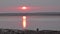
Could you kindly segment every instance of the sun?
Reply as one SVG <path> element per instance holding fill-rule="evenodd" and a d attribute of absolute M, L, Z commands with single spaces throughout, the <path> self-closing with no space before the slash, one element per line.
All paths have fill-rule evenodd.
<path fill-rule="evenodd" d="M 26 10 L 27 8 L 28 7 L 24 6 L 23 5 L 22 10 Z"/>

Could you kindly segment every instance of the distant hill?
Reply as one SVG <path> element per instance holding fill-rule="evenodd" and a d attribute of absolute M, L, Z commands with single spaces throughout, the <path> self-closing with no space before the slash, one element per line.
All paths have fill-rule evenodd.
<path fill-rule="evenodd" d="M 40 15 L 45 16 L 60 16 L 60 12 L 41 12 L 37 13 L 0 13 L 0 16 L 42 16 Z"/>

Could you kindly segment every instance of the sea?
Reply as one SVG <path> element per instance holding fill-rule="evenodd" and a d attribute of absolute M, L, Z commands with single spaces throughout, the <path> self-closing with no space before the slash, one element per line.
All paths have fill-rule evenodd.
<path fill-rule="evenodd" d="M 26 16 L 26 28 L 24 29 L 33 30 L 37 30 L 35 29 L 39 28 L 39 30 L 60 30 L 60 16 Z M 17 29 L 22 30 L 23 28 L 23 24 L 22 26 L 23 22 L 23 16 L 0 16 L 0 28 L 7 29 Z"/>

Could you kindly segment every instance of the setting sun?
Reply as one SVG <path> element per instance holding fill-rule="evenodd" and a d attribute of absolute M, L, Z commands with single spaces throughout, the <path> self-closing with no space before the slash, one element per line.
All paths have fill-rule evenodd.
<path fill-rule="evenodd" d="M 23 5 L 22 10 L 26 10 L 28 8 L 24 6 Z"/>

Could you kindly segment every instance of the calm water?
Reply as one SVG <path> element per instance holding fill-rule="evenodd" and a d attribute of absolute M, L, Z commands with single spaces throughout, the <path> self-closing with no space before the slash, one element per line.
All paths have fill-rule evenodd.
<path fill-rule="evenodd" d="M 60 30 L 60 16 L 26 16 L 27 18 L 27 25 L 26 29 L 31 29 L 36 30 L 34 29 L 39 28 L 41 30 Z M 0 28 L 13 29 L 22 29 L 22 16 L 0 16 Z"/>

